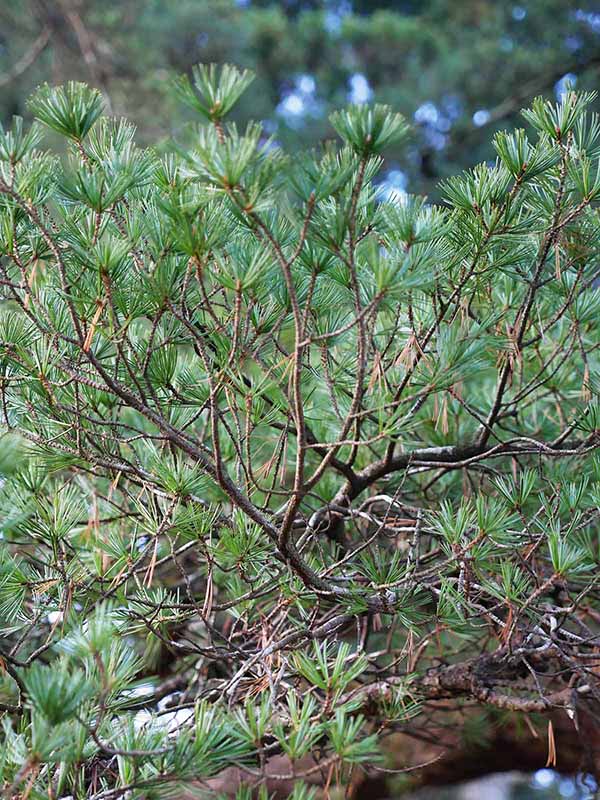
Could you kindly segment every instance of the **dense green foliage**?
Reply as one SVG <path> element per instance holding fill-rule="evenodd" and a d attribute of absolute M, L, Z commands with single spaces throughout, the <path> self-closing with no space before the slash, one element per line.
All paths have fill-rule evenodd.
<path fill-rule="evenodd" d="M 24 99 L 46 79 L 55 84 L 74 79 L 93 83 L 111 100 L 113 113 L 126 116 L 138 126 L 140 141 L 152 144 L 180 129 L 185 116 L 166 89 L 168 77 L 190 72 L 193 63 L 231 61 L 256 72 L 257 80 L 235 110 L 236 120 L 245 125 L 249 119 L 265 120 L 288 153 L 308 147 L 332 135 L 328 119 L 330 111 L 351 102 L 368 100 L 391 105 L 415 123 L 409 149 L 390 148 L 382 178 L 437 198 L 437 181 L 479 161 L 495 157 L 490 144 L 495 128 L 518 125 L 519 110 L 540 93 L 554 100 L 555 86 L 567 74 L 577 81 L 577 89 L 595 89 L 597 80 L 600 19 L 596 0 L 517 0 L 505 3 L 494 0 L 265 0 L 24 0 L 0 5 L 0 121 L 9 123 L 12 114 L 28 115 Z"/>
<path fill-rule="evenodd" d="M 427 732 L 429 703 L 444 699 L 448 708 L 476 704 L 513 717 L 563 709 L 574 720 L 597 702 L 600 460 L 600 368 L 598 328 L 600 257 L 600 120 L 587 110 L 593 96 L 569 92 L 557 106 L 538 99 L 524 115 L 529 132 L 501 133 L 493 140 L 498 159 L 445 182 L 443 207 L 420 199 L 383 200 L 375 188 L 383 151 L 407 137 L 405 118 L 384 106 L 354 106 L 330 116 L 340 143 L 289 158 L 253 123 L 241 129 L 225 118 L 252 77 L 231 67 L 199 68 L 176 89 L 200 119 L 188 141 L 166 156 L 136 148 L 131 125 L 103 117 L 101 95 L 81 84 L 39 89 L 29 105 L 38 122 L 27 130 L 18 119 L 0 134 L 0 413 L 3 427 L 0 502 L 0 711 L 2 718 L 0 780 L 8 797 L 141 798 L 180 796 L 182 783 L 207 792 L 227 767 L 237 765 L 248 784 L 261 783 L 272 757 L 287 756 L 285 774 L 297 776 L 294 800 L 310 796 L 303 779 L 342 785 L 363 767 L 377 765 L 385 735 L 409 726 Z M 44 126 L 65 139 L 65 161 L 39 148 Z"/>

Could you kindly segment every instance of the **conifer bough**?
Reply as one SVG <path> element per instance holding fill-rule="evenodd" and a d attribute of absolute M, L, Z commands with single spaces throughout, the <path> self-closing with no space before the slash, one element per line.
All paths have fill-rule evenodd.
<path fill-rule="evenodd" d="M 408 134 L 404 118 L 381 105 L 352 107 L 330 118 L 340 142 L 290 159 L 254 123 L 242 132 L 225 119 L 252 76 L 228 67 L 199 67 L 175 89 L 202 119 L 187 140 L 164 155 L 137 148 L 128 122 L 103 119 L 101 95 L 81 84 L 39 89 L 30 104 L 38 123 L 0 131 L 0 406 L 1 424 L 0 652 L 1 782 L 6 797 L 112 799 L 215 794 L 225 770 L 235 766 L 240 798 L 294 778 L 293 800 L 312 797 L 311 783 L 342 786 L 381 766 L 386 736 L 399 730 L 426 737 L 438 705 L 469 722 L 502 713 L 539 726 L 540 715 L 568 715 L 574 734 L 599 711 L 599 394 L 600 120 L 585 110 L 592 96 L 568 92 L 557 106 L 538 99 L 524 115 L 530 130 L 496 135 L 497 159 L 445 183 L 443 207 L 413 196 L 384 200 L 378 185 L 384 147 Z M 44 126 L 66 138 L 68 154 L 62 161 L 39 147 Z"/>

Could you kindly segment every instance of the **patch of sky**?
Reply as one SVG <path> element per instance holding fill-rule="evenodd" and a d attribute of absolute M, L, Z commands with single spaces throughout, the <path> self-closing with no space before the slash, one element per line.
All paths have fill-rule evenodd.
<path fill-rule="evenodd" d="M 538 792 L 548 792 L 552 791 L 552 796 L 558 796 L 567 800 L 591 800 L 596 796 L 597 784 L 592 776 L 583 774 L 575 776 L 562 776 L 550 769 L 544 768 L 535 772 L 530 783 L 531 787 Z"/>
<path fill-rule="evenodd" d="M 324 16 L 324 28 L 331 34 L 335 34 L 339 33 L 343 19 L 352 12 L 352 4 L 347 0 L 338 0 L 334 2 L 327 3 Z"/>
<path fill-rule="evenodd" d="M 369 102 L 373 96 L 373 92 L 367 79 L 362 73 L 354 73 L 349 80 L 349 84 L 348 99 L 350 103 L 357 104 L 363 104 Z"/>
<path fill-rule="evenodd" d="M 577 80 L 577 76 L 573 73 L 568 73 L 563 76 L 555 83 L 554 88 L 555 96 L 558 101 L 562 100 L 565 96 L 568 90 L 575 87 Z"/>
<path fill-rule="evenodd" d="M 442 103 L 441 103 L 443 111 L 450 120 L 452 122 L 459 118 L 462 113 L 462 103 L 459 96 L 452 94 L 446 94 L 442 99 Z"/>
<path fill-rule="evenodd" d="M 301 94 L 297 92 L 290 92 L 281 102 L 278 107 L 278 111 L 285 116 L 298 116 L 303 114 L 305 110 L 305 101 Z"/>
<path fill-rule="evenodd" d="M 297 128 L 301 126 L 306 116 L 317 117 L 322 113 L 323 103 L 316 98 L 316 82 L 313 76 L 309 74 L 300 74 L 296 78 L 291 88 L 285 92 L 277 108 L 277 114 L 282 117 L 289 126 Z"/>
<path fill-rule="evenodd" d="M 526 18 L 527 14 L 527 10 L 523 6 L 519 5 L 515 5 L 512 9 L 512 16 L 515 21 L 522 21 Z"/>
<path fill-rule="evenodd" d="M 491 117 L 489 110 L 485 109 L 479 109 L 474 112 L 472 117 L 472 121 L 476 127 L 481 127 L 488 123 Z"/>
<path fill-rule="evenodd" d="M 574 35 L 570 35 L 565 38 L 564 43 L 566 48 L 571 52 L 575 52 L 581 48 L 583 43 L 581 37 Z"/>
<path fill-rule="evenodd" d="M 267 135 L 271 135 L 275 134 L 278 128 L 278 124 L 276 120 L 272 119 L 266 119 L 262 121 L 263 129 Z"/>
<path fill-rule="evenodd" d="M 432 101 L 427 101 L 421 104 L 414 113 L 414 120 L 422 129 L 426 141 L 434 150 L 440 150 L 445 147 L 447 139 L 446 133 L 450 130 L 453 121 L 459 114 L 459 105 L 452 96 L 446 96 L 440 106 Z"/>
<path fill-rule="evenodd" d="M 594 11 L 589 11 L 582 9 L 578 9 L 573 13 L 574 19 L 585 24 L 595 33 L 600 33 L 600 12 Z"/>
<path fill-rule="evenodd" d="M 558 784 L 559 795 L 563 798 L 573 798 L 576 796 L 577 790 L 575 785 L 575 781 L 571 778 L 561 778 Z"/>
<path fill-rule="evenodd" d="M 300 92 L 311 95 L 314 94 L 316 87 L 316 83 L 314 77 L 308 74 L 304 74 L 297 77 L 297 87 Z"/>
<path fill-rule="evenodd" d="M 280 141 L 274 138 L 270 137 L 261 137 L 260 141 L 260 145 L 264 148 L 265 152 L 270 152 L 276 150 L 280 150 L 282 146 Z"/>
<path fill-rule="evenodd" d="M 399 167 L 392 167 L 383 177 L 377 188 L 377 195 L 379 200 L 400 204 L 406 203 L 407 194 L 408 177 Z"/>
<path fill-rule="evenodd" d="M 417 122 L 430 125 L 436 125 L 439 119 L 440 113 L 436 105 L 432 101 L 427 101 L 418 107 L 414 114 L 414 118 Z"/>

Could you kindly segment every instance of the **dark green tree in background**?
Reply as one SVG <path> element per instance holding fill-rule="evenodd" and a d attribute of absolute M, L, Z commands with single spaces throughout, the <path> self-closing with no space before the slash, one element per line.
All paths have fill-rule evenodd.
<path fill-rule="evenodd" d="M 540 93 L 553 99 L 568 77 L 581 89 L 594 89 L 600 65 L 600 8 L 594 0 L 517 0 L 505 3 L 494 0 L 405 0 L 377 2 L 343 0 L 270 2 L 262 0 L 29 0 L 0 7 L 0 117 L 7 123 L 14 112 L 25 116 L 24 98 L 41 82 L 61 83 L 69 79 L 85 80 L 103 90 L 115 114 L 126 114 L 138 127 L 141 142 L 154 142 L 178 129 L 185 118 L 166 90 L 168 77 L 189 71 L 193 63 L 231 61 L 254 70 L 258 78 L 236 111 L 237 120 L 262 119 L 287 149 L 303 149 L 333 135 L 327 118 L 330 111 L 350 101 L 372 100 L 390 104 L 415 123 L 409 148 L 389 150 L 386 173 L 382 178 L 390 189 L 424 192 L 436 198 L 439 179 L 494 155 L 489 144 L 495 128 L 515 125 L 519 110 Z"/>

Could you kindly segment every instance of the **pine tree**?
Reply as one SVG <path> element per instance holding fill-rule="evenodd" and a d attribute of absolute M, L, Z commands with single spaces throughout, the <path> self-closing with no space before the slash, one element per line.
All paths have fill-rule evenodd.
<path fill-rule="evenodd" d="M 599 266 L 600 118 L 586 110 L 594 96 L 569 92 L 557 106 L 539 99 L 523 115 L 529 128 L 495 136 L 496 163 L 482 165 L 443 184 L 444 205 L 430 205 L 421 197 L 383 199 L 376 185 L 384 150 L 407 136 L 406 120 L 385 106 L 353 106 L 330 117 L 339 141 L 289 157 L 254 122 L 241 130 L 226 117 L 253 77 L 244 70 L 200 66 L 174 89 L 199 117 L 190 148 L 175 145 L 167 154 L 137 148 L 132 125 L 104 117 L 100 93 L 81 84 L 40 88 L 29 103 L 37 122 L 26 131 L 20 118 L 0 134 L 0 406 L 3 448 L 0 459 L 0 713 L 2 717 L 0 780 L 7 798 L 156 798 L 214 791 L 224 770 L 235 765 L 243 777 L 239 798 L 278 782 L 265 780 L 271 759 L 285 755 L 295 800 L 310 799 L 314 780 L 341 786 L 380 763 L 386 735 L 409 727 L 426 733 L 435 700 L 457 709 L 473 705 L 521 718 L 562 710 L 574 721 L 598 708 L 598 667 L 600 444 Z M 39 149 L 45 127 L 65 138 L 65 159 Z"/>

